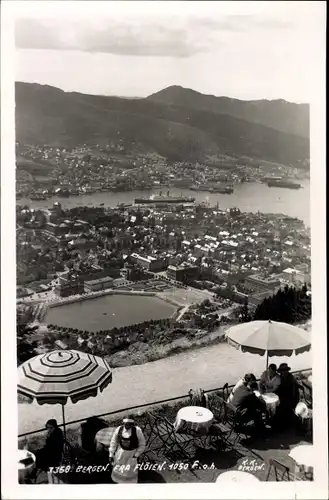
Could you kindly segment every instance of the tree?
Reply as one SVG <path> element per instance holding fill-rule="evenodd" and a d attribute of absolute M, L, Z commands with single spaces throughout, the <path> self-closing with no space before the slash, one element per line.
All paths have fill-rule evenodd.
<path fill-rule="evenodd" d="M 305 320 L 311 317 L 312 312 L 311 297 L 307 294 L 307 290 L 303 287 L 300 291 L 294 287 L 290 287 L 286 286 L 283 290 L 281 288 L 274 296 L 266 298 L 256 308 L 253 320 L 270 320 L 288 323 L 294 323 Z"/>
<path fill-rule="evenodd" d="M 239 322 L 243 323 L 250 322 L 252 319 L 249 309 L 248 304 L 248 299 L 245 299 L 244 303 L 242 306 L 239 310 L 239 315 L 238 313 L 239 321 Z"/>
<path fill-rule="evenodd" d="M 30 338 L 36 329 L 37 328 L 32 328 L 25 325 L 19 325 L 17 328 L 17 364 L 19 365 L 38 354 L 36 350 L 38 344 Z"/>

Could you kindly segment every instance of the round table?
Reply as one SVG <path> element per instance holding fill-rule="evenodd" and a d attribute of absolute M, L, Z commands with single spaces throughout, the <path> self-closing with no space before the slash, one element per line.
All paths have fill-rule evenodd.
<path fill-rule="evenodd" d="M 315 460 L 315 456 L 314 449 L 313 445 L 300 445 L 293 448 L 289 454 L 289 455 L 296 463 L 296 471 L 303 474 L 307 476 L 308 475 L 313 476 L 313 471 Z"/>
<path fill-rule="evenodd" d="M 104 449 L 104 448 L 108 449 L 110 445 L 112 437 L 116 429 L 117 428 L 111 427 L 106 427 L 97 432 L 95 436 L 96 451 L 100 451 Z"/>
<path fill-rule="evenodd" d="M 258 397 L 262 398 L 266 405 L 267 410 L 270 415 L 274 415 L 276 411 L 276 409 L 280 402 L 278 395 L 274 393 L 264 393 Z"/>
<path fill-rule="evenodd" d="M 251 474 L 246 472 L 233 470 L 234 471 L 228 471 L 221 474 L 217 477 L 216 482 L 216 483 L 221 482 L 233 482 L 237 483 L 252 482 L 259 482 L 259 479 L 255 476 Z"/>
<path fill-rule="evenodd" d="M 205 434 L 207 433 L 214 419 L 213 413 L 209 409 L 197 406 L 188 406 L 190 407 L 185 407 L 179 410 L 177 414 L 175 423 L 174 425 L 176 432 L 186 433 L 193 432 L 191 433 Z"/>
<path fill-rule="evenodd" d="M 36 456 L 31 452 L 25 449 L 21 449 L 17 452 L 18 474 L 18 479 L 19 483 L 23 484 L 32 472 L 35 467 L 36 461 Z M 26 460 L 28 459 L 32 459 L 31 463 L 27 464 L 21 463 L 22 460 Z"/>

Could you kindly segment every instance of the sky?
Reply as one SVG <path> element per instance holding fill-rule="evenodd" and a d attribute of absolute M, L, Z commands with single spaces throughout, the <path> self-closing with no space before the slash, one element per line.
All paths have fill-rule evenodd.
<path fill-rule="evenodd" d="M 312 68 L 316 61 L 319 26 L 326 21 L 322 2 L 99 2 L 69 2 L 43 1 L 24 9 L 22 4 L 17 12 L 15 26 L 15 81 L 35 82 L 55 86 L 67 91 L 78 91 L 83 93 L 137 97 L 144 97 L 172 85 L 180 85 L 207 94 L 245 99 L 283 99 L 295 102 L 311 102 L 314 72 Z"/>

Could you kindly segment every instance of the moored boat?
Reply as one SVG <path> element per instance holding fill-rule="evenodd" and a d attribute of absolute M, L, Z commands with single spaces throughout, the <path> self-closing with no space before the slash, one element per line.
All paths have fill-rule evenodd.
<path fill-rule="evenodd" d="M 295 183 L 290 181 L 286 181 L 280 180 L 282 181 L 276 180 L 272 180 L 274 181 L 270 181 L 266 184 L 270 187 L 279 187 L 293 189 L 299 189 L 302 187 L 301 184 Z"/>
<path fill-rule="evenodd" d="M 153 195 L 148 198 L 136 198 L 135 200 L 135 204 L 175 204 L 188 203 L 192 203 L 196 200 L 195 199 L 194 197 L 186 196 L 170 196 L 168 191 L 167 196 L 162 196 L 162 195 L 161 191 L 159 195 Z"/>

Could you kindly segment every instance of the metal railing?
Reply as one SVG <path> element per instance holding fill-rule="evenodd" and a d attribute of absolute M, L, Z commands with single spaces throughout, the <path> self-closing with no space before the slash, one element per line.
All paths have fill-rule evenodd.
<path fill-rule="evenodd" d="M 92 417 L 99 418 L 118 415 L 118 416 L 123 413 L 129 413 L 135 410 L 139 410 L 143 408 L 152 407 L 163 405 L 177 401 L 183 400 L 189 398 L 189 394 L 179 396 L 163 400 L 146 403 L 117 410 L 96 415 L 92 415 Z M 224 388 L 228 390 L 233 389 L 235 384 L 227 385 L 221 387 L 208 390 L 203 390 L 208 394 L 224 390 Z M 24 433 L 18 435 L 18 439 L 22 438 L 40 433 L 45 432 L 45 428 L 44 428 Z M 67 422 L 65 423 L 66 428 L 73 425 L 86 421 L 89 417 L 85 417 L 83 418 Z M 312 368 L 300 370 L 290 372 L 296 376 L 307 373 L 312 371 Z M 59 424 L 59 427 L 63 427 L 63 424 Z M 259 382 L 259 379 L 256 380 Z"/>

